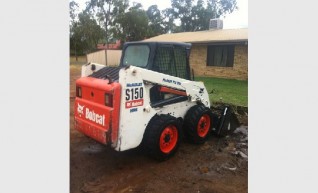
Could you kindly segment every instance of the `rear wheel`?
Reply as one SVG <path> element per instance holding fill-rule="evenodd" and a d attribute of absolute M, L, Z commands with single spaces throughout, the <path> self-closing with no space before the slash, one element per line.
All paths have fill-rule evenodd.
<path fill-rule="evenodd" d="M 185 117 L 184 123 L 184 127 L 185 133 L 189 141 L 194 142 L 192 143 L 200 144 L 204 143 L 207 139 L 210 133 L 212 125 L 212 114 L 211 110 L 203 105 L 196 105 L 192 107 L 191 107 L 187 113 Z"/>
<path fill-rule="evenodd" d="M 181 135 L 180 132 L 180 124 L 176 118 L 169 115 L 155 115 L 151 120 L 147 126 L 144 136 L 143 143 L 144 148 L 150 156 L 158 160 L 162 161 L 168 159 L 174 155 L 179 145 Z"/>

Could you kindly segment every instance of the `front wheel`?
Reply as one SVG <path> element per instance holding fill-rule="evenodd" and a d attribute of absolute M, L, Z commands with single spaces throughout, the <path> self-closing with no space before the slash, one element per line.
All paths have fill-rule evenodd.
<path fill-rule="evenodd" d="M 180 131 L 180 125 L 178 121 L 175 117 L 168 115 L 155 115 L 150 121 L 146 128 L 143 140 L 143 144 L 144 148 L 149 155 L 154 158 L 161 161 L 168 159 L 174 155 L 179 145 L 181 136 Z"/>
<path fill-rule="evenodd" d="M 192 143 L 200 144 L 204 143 L 207 139 L 210 133 L 212 125 L 212 114 L 211 109 L 208 108 L 203 105 L 195 105 L 189 109 L 185 117 L 184 123 L 184 127 L 185 133 L 189 141 L 194 142 Z"/>

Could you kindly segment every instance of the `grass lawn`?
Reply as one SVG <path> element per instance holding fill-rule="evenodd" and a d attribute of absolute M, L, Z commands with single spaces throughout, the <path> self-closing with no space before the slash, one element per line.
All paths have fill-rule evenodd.
<path fill-rule="evenodd" d="M 215 91 L 213 93 L 209 95 L 210 101 L 215 102 L 221 102 L 220 98 L 222 98 L 222 102 L 232 104 L 234 105 L 247 107 L 248 103 L 248 81 L 243 80 L 225 79 L 221 78 L 203 77 L 195 77 L 195 81 L 203 81 L 209 93 L 213 90 Z"/>

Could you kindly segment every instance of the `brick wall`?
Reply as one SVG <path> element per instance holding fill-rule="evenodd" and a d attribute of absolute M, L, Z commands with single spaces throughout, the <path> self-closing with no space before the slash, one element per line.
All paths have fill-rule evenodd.
<path fill-rule="evenodd" d="M 244 45 L 237 45 L 235 46 L 234 57 L 234 62 L 233 67 L 222 67 L 208 66 L 206 65 L 207 53 L 207 45 L 192 45 L 191 53 L 190 58 L 190 62 L 191 68 L 193 68 L 195 76 L 207 76 L 225 78 L 237 79 L 246 80 L 248 79 L 248 46 Z"/>

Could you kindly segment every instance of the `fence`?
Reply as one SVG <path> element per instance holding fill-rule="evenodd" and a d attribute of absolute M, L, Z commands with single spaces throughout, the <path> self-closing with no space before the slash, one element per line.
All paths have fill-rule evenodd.
<path fill-rule="evenodd" d="M 87 54 L 87 61 L 89 64 L 89 62 L 101 64 L 106 65 L 106 50 L 99 50 L 101 51 L 92 52 L 94 53 Z M 119 65 L 122 51 L 120 50 L 107 50 L 107 65 L 110 66 L 117 66 Z"/>

